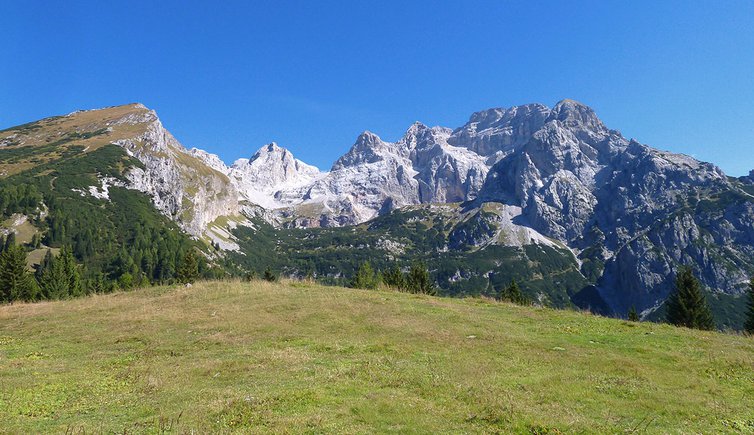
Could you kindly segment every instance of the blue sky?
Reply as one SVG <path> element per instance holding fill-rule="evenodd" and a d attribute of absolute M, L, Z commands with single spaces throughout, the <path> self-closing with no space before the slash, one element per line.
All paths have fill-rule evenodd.
<path fill-rule="evenodd" d="M 229 162 L 249 155 L 267 142 L 276 141 L 302 159 L 324 169 L 349 148 L 361 130 L 371 130 L 387 140 L 397 140 L 413 121 L 455 127 L 462 125 L 474 110 L 535 102 L 551 105 L 564 98 L 573 98 L 592 106 L 608 126 L 651 146 L 684 153 L 718 164 L 730 175 L 744 175 L 754 166 L 754 1 L 413 1 L 357 1 L 87 2 L 0 1 L 0 126 L 4 127 L 70 111 L 139 101 L 156 110 L 169 130 L 187 146 L 208 149 Z"/>

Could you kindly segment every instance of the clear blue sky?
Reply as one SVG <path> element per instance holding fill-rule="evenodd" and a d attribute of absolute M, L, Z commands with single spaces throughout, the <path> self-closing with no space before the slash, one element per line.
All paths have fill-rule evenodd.
<path fill-rule="evenodd" d="M 130 1 L 64 2 L 0 0 L 0 126 L 4 127 L 70 111 L 139 101 L 156 110 L 165 124 L 186 146 L 208 149 L 228 161 L 247 156 L 268 141 L 276 141 L 302 159 L 325 169 L 351 145 L 362 130 L 371 130 L 387 140 L 396 140 L 413 121 L 455 127 L 462 125 L 473 111 L 538 101 L 550 105 L 566 97 L 591 105 L 609 126 L 652 146 L 684 153 L 718 164 L 731 175 L 744 175 L 754 166 L 754 1 L 361 1 L 230 1 L 206 2 Z"/>

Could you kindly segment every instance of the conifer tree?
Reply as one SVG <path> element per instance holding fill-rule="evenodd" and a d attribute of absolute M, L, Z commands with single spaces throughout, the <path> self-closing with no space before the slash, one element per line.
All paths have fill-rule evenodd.
<path fill-rule="evenodd" d="M 38 295 L 38 289 L 34 281 L 32 276 L 27 269 L 26 260 L 26 254 L 23 248 L 19 246 L 9 246 L 0 256 L 0 299 L 6 302 L 21 301 L 32 301 L 37 299 Z"/>
<path fill-rule="evenodd" d="M 378 286 L 378 282 L 379 278 L 372 267 L 368 261 L 363 263 L 359 268 L 356 274 L 353 278 L 351 282 L 351 287 L 355 288 L 364 289 L 374 289 Z"/>
<path fill-rule="evenodd" d="M 395 288 L 399 290 L 406 290 L 407 285 L 406 278 L 404 274 L 398 266 L 393 266 L 387 270 L 382 273 L 382 280 L 385 285 Z"/>
<path fill-rule="evenodd" d="M 668 305 L 666 320 L 673 325 L 705 330 L 710 330 L 714 328 L 714 321 L 708 304 L 701 290 L 701 286 L 698 280 L 694 277 L 692 269 L 688 267 L 683 267 L 678 273 L 676 278 L 674 291 L 667 300 Z"/>
<path fill-rule="evenodd" d="M 80 274 L 71 249 L 65 246 L 61 250 L 58 260 L 62 264 L 62 268 L 68 287 L 68 296 L 73 297 L 78 297 L 84 294 L 84 287 L 81 279 Z"/>
<path fill-rule="evenodd" d="M 52 254 L 51 250 L 48 249 L 45 257 L 37 270 L 37 278 L 41 291 L 42 297 L 53 300 L 65 298 L 70 295 L 69 284 L 69 280 L 65 272 L 64 267 L 62 262 Z"/>
<path fill-rule="evenodd" d="M 12 231 L 11 231 L 5 240 L 5 243 L 3 248 L 2 251 L 6 251 L 7 250 L 11 247 L 15 246 L 16 242 L 16 233 Z"/>
<path fill-rule="evenodd" d="M 640 318 L 634 306 L 631 306 L 631 307 L 628 312 L 627 316 L 629 321 L 636 322 L 640 321 Z"/>
<path fill-rule="evenodd" d="M 134 285 L 134 277 L 128 272 L 126 272 L 121 275 L 118 279 L 118 284 L 122 290 L 127 290 L 131 289 Z"/>
<path fill-rule="evenodd" d="M 411 293 L 419 293 L 423 294 L 436 295 L 436 289 L 434 284 L 431 280 L 428 269 L 424 263 L 418 262 L 411 266 L 407 279 L 407 287 Z"/>
<path fill-rule="evenodd" d="M 513 278 L 509 285 L 505 288 L 503 292 L 503 297 L 500 299 L 506 300 L 519 305 L 524 305 L 528 302 L 517 283 Z"/>
<path fill-rule="evenodd" d="M 183 284 L 191 284 L 195 282 L 199 275 L 198 262 L 193 250 L 189 250 L 189 252 L 184 256 L 180 266 L 177 273 L 177 277 L 179 282 Z"/>
<path fill-rule="evenodd" d="M 750 334 L 754 334 L 754 276 L 749 283 L 748 300 L 748 306 L 747 315 L 744 326 L 744 330 Z"/>

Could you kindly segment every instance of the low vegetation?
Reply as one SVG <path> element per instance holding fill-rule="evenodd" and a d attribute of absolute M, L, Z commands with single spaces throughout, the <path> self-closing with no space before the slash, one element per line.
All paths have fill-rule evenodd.
<path fill-rule="evenodd" d="M 0 419 L 3 431 L 14 433 L 164 432 L 197 433 L 237 431 L 305 432 L 518 433 L 751 433 L 754 429 L 754 340 L 749 337 L 688 329 L 661 324 L 628 322 L 569 311 L 515 305 L 481 298 L 455 299 L 388 291 L 324 287 L 308 282 L 201 282 L 190 286 L 159 287 L 62 301 L 0 306 Z"/>

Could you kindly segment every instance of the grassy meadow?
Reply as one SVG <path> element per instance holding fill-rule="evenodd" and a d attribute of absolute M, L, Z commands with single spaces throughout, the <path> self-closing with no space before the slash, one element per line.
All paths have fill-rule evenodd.
<path fill-rule="evenodd" d="M 627 322 L 574 312 L 511 305 L 482 299 L 437 298 L 386 291 L 352 290 L 299 282 L 205 282 L 189 287 L 160 287 L 66 301 L 0 306 L 0 433 L 217 433 L 229 432 L 322 433 L 754 433 L 754 338 L 688 330 L 659 324 Z"/>

